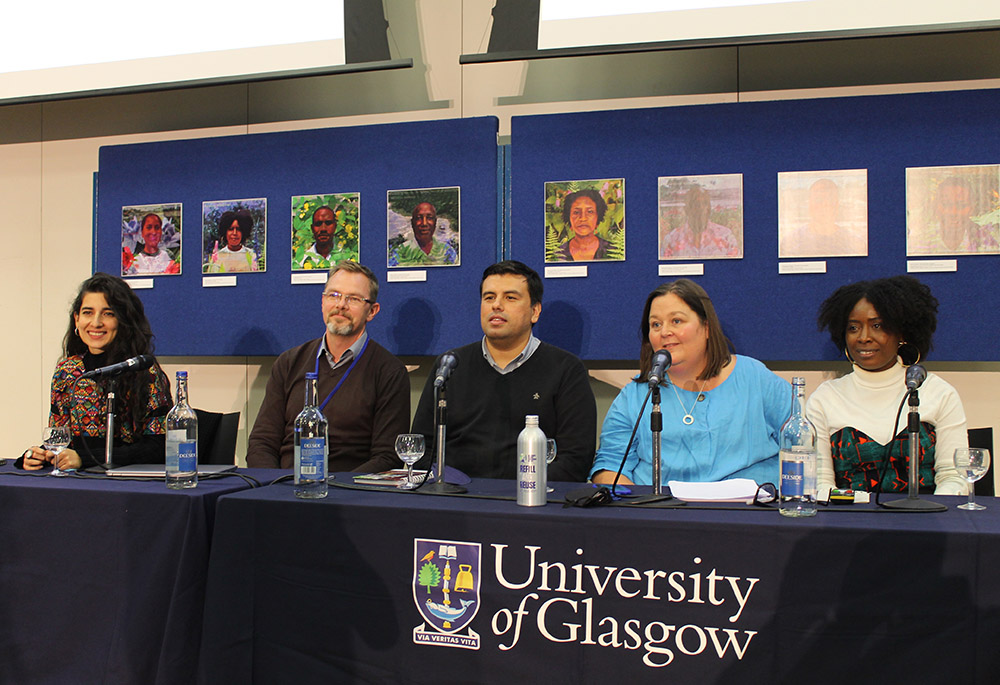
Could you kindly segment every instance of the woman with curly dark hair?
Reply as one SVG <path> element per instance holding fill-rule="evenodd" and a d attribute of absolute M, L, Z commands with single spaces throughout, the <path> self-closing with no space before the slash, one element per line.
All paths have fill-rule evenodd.
<path fill-rule="evenodd" d="M 840 287 L 822 303 L 818 315 L 818 327 L 829 332 L 832 340 L 854 366 L 851 374 L 822 383 L 808 400 L 806 413 L 817 429 L 819 459 L 817 472 L 818 488 L 835 487 L 867 491 L 900 492 L 908 489 L 909 451 L 905 418 L 902 426 L 892 424 L 906 392 L 904 368 L 926 358 L 932 346 L 938 303 L 927 286 L 907 275 L 861 282 Z M 919 481 L 922 491 L 938 494 L 967 494 L 968 487 L 951 462 L 955 448 L 967 446 L 966 417 L 956 389 L 934 374 L 929 374 L 919 390 L 921 423 Z"/>
<path fill-rule="evenodd" d="M 140 355 L 153 353 L 153 335 L 141 301 L 123 279 L 103 273 L 97 273 L 82 283 L 71 309 L 68 329 L 63 340 L 63 355 L 53 375 L 51 389 L 50 425 L 69 425 L 72 438 L 70 446 L 57 454 L 36 446 L 27 450 L 17 465 L 29 470 L 36 470 L 57 460 L 59 469 L 71 469 L 103 462 L 106 430 L 105 423 L 108 379 L 79 379 L 84 373 Z M 119 464 L 164 462 L 165 436 L 165 417 L 172 405 L 169 381 L 157 362 L 151 368 L 126 372 L 114 380 L 117 399 L 113 462 Z"/>

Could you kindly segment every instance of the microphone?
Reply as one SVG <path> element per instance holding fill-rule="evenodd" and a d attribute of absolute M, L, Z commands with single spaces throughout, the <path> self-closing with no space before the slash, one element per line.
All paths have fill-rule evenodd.
<path fill-rule="evenodd" d="M 453 351 L 448 351 L 442 355 L 439 360 L 435 375 L 434 387 L 439 388 L 443 387 L 450 375 L 453 369 L 457 367 L 458 363 L 458 359 Z"/>
<path fill-rule="evenodd" d="M 79 377 L 82 379 L 104 377 L 114 377 L 122 374 L 128 371 L 146 369 L 153 365 L 156 358 L 152 355 L 139 355 L 121 362 L 96 369 L 86 372 Z"/>
<path fill-rule="evenodd" d="M 907 368 L 906 373 L 906 387 L 910 390 L 915 390 L 920 387 L 922 383 L 926 380 L 927 374 L 926 370 L 919 364 L 915 364 Z"/>
<path fill-rule="evenodd" d="M 650 373 L 648 377 L 649 387 L 654 387 L 660 383 L 663 379 L 672 362 L 670 353 L 665 349 L 661 349 L 653 354 Z"/>

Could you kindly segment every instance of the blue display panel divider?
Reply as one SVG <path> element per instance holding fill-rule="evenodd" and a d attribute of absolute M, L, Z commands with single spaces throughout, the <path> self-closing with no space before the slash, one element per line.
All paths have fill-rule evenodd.
<path fill-rule="evenodd" d="M 710 105 L 514 117 L 511 126 L 512 166 L 511 255 L 541 272 L 544 267 L 544 183 L 550 181 L 625 178 L 626 261 L 589 263 L 587 278 L 546 278 L 543 313 L 535 331 L 540 337 L 589 359 L 625 360 L 638 358 L 640 318 L 645 297 L 655 286 L 674 278 L 659 276 L 657 246 L 657 179 L 661 176 L 743 174 L 745 258 L 738 260 L 688 260 L 704 265 L 704 275 L 694 277 L 709 293 L 738 352 L 766 360 L 832 360 L 844 357 L 815 325 L 817 306 L 839 285 L 907 272 L 905 180 L 906 167 L 1000 164 L 1000 90 L 971 91 Z M 779 275 L 777 174 L 786 171 L 868 169 L 868 257 L 826 258 L 826 274 Z M 958 271 L 913 274 L 931 288 L 941 304 L 932 360 L 1000 361 L 1000 309 L 995 305 L 1000 255 L 955 256 Z"/>
<path fill-rule="evenodd" d="M 320 299 L 322 284 L 291 285 L 291 197 L 300 195 L 359 192 L 361 209 L 360 236 L 361 262 L 372 268 L 381 281 L 381 310 L 368 326 L 373 338 L 398 355 L 431 355 L 480 337 L 478 284 L 482 270 L 496 260 L 498 189 L 497 118 L 479 118 L 310 130 L 102 147 L 99 158 L 97 225 L 95 239 L 96 269 L 121 274 L 122 206 L 182 203 L 182 275 L 154 276 L 154 288 L 137 290 L 154 330 L 158 355 L 273 355 L 324 333 Z M 460 186 L 461 266 L 425 268 L 426 282 L 387 282 L 387 257 L 387 191 Z M 201 235 L 202 202 L 267 197 L 267 272 L 238 274 L 235 287 L 203 287 Z"/>

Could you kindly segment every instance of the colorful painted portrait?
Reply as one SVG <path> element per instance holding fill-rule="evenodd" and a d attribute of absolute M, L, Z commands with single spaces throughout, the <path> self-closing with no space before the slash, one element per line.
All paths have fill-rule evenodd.
<path fill-rule="evenodd" d="M 658 251 L 660 260 L 740 259 L 744 256 L 742 174 L 719 175 L 663 177 L 658 178 L 658 213 L 659 235 Z"/>
<path fill-rule="evenodd" d="M 1000 165 L 978 166 L 926 167 L 906 168 L 907 256 L 1000 254 Z"/>
<path fill-rule="evenodd" d="M 612 179 L 545 182 L 545 263 L 603 261 L 625 261 L 625 225 L 624 178 Z"/>
<path fill-rule="evenodd" d="M 203 258 L 202 269 L 203 274 L 227 274 L 245 272 L 262 272 L 266 270 L 266 198 L 212 201 L 202 203 Z"/>
<path fill-rule="evenodd" d="M 388 268 L 447 266 L 459 266 L 461 262 L 460 203 L 460 188 L 456 187 L 387 191 L 387 264 Z"/>
<path fill-rule="evenodd" d="M 867 169 L 793 172 L 779 172 L 778 177 L 778 210 L 779 258 L 867 256 L 868 252 L 868 203 Z"/>
<path fill-rule="evenodd" d="M 341 260 L 360 261 L 360 193 L 350 193 L 294 196 L 291 200 L 292 220 L 291 253 L 291 267 L 292 271 L 313 270 L 326 270 Z"/>
<path fill-rule="evenodd" d="M 126 206 L 122 207 L 122 276 L 159 275 L 181 275 L 181 233 L 182 203 L 167 203 L 161 204 Z"/>

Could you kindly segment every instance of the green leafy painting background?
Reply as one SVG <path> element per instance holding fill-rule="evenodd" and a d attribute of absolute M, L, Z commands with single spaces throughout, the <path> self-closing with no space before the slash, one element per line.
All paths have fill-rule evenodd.
<path fill-rule="evenodd" d="M 295 269 L 294 265 L 302 262 L 306 251 L 314 242 L 311 223 L 313 213 L 320 207 L 326 205 L 334 211 L 336 222 L 333 247 L 329 259 L 330 265 L 345 259 L 360 261 L 360 192 L 336 194 L 292 196 L 292 262 L 294 270 L 308 270 L 321 267 L 307 258 L 300 269 Z"/>
<path fill-rule="evenodd" d="M 570 226 L 563 223 L 562 214 L 565 198 L 570 193 L 585 189 L 591 189 L 599 192 L 607 205 L 607 211 L 595 234 L 611 243 L 606 257 L 603 261 L 625 261 L 624 179 L 604 179 L 602 180 L 583 180 L 545 183 L 545 262 L 562 262 L 557 252 L 575 235 Z"/>

